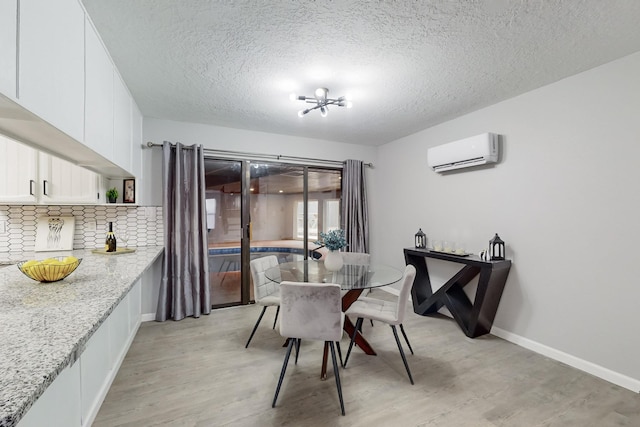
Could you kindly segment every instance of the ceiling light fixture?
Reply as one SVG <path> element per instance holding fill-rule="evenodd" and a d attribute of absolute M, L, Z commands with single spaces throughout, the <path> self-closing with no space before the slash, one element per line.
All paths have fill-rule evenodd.
<path fill-rule="evenodd" d="M 290 94 L 290 99 L 293 101 L 304 101 L 307 103 L 316 104 L 315 106 L 299 111 L 297 116 L 302 117 L 311 111 L 319 109 L 322 117 L 326 117 L 328 114 L 328 109 L 329 105 L 351 108 L 353 103 L 344 96 L 334 99 L 328 98 L 328 88 L 320 88 L 316 89 L 313 97 L 299 96 L 294 93 Z"/>

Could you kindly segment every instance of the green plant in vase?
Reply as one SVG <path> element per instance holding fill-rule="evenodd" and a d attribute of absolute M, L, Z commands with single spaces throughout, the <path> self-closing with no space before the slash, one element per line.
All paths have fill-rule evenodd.
<path fill-rule="evenodd" d="M 332 271 L 337 271 L 341 269 L 343 265 L 342 255 L 339 250 L 347 246 L 344 230 L 340 229 L 332 230 L 327 233 L 321 232 L 319 239 L 313 243 L 324 246 L 329 250 L 324 259 L 324 265 L 327 270 Z"/>
<path fill-rule="evenodd" d="M 320 239 L 319 239 L 313 243 L 327 247 L 331 251 L 337 251 L 347 246 L 344 230 L 340 229 L 330 230 L 328 233 L 320 232 Z"/>
<path fill-rule="evenodd" d="M 106 193 L 106 196 L 110 204 L 111 203 L 116 203 L 117 198 L 119 194 L 116 188 L 114 187 L 109 189 L 108 189 Z"/>

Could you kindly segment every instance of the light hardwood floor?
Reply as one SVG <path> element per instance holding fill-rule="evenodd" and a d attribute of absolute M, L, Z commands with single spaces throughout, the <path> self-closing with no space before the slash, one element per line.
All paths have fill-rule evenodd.
<path fill-rule="evenodd" d="M 291 359 L 276 408 L 270 407 L 284 356 L 283 339 L 271 328 L 275 309 L 269 308 L 248 350 L 244 345 L 261 308 L 253 305 L 219 310 L 198 319 L 189 318 L 178 322 L 149 322 L 142 325 L 98 414 L 93 426 L 297 426 L 570 426 L 640 426 L 640 395 L 490 335 L 474 339 L 466 338 L 454 321 L 446 317 L 422 317 L 414 314 L 409 306 L 405 328 L 415 352 L 413 356 L 405 349 L 416 385 L 412 386 L 407 377 L 390 328 L 379 323 L 364 326 L 365 334 L 379 354 L 369 357 L 356 348 L 350 359 L 348 367 L 340 370 L 347 416 L 341 416 L 332 369 L 326 381 L 319 380 L 322 343 L 303 342 L 298 365 Z M 389 298 L 388 293 L 378 290 L 371 296 Z M 349 343 L 346 336 L 341 343 L 344 354 Z"/>

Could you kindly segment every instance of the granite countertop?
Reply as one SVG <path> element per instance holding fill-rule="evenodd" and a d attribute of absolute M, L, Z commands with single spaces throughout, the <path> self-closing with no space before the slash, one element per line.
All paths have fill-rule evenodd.
<path fill-rule="evenodd" d="M 162 246 L 138 247 L 134 253 L 118 255 L 104 255 L 94 254 L 89 250 L 76 250 L 68 253 L 83 260 L 75 271 L 62 281 L 51 283 L 39 283 L 27 277 L 14 266 L 0 269 L 0 427 L 14 426 L 63 369 L 75 362 L 82 352 L 88 340 L 131 288 L 134 283 L 163 251 Z M 43 252 L 35 254 L 12 255 L 10 261 L 50 258 L 50 253 Z"/>

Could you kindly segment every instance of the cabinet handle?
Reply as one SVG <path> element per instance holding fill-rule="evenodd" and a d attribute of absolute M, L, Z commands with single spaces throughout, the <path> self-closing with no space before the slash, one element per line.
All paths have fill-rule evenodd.
<path fill-rule="evenodd" d="M 48 196 L 48 191 L 47 186 L 48 188 L 47 184 L 48 182 L 47 180 L 43 180 L 43 194 L 46 196 Z"/>
<path fill-rule="evenodd" d="M 30 191 L 29 189 L 30 195 L 34 196 L 35 195 L 34 192 L 34 188 L 35 182 L 34 180 L 30 180 Z"/>

